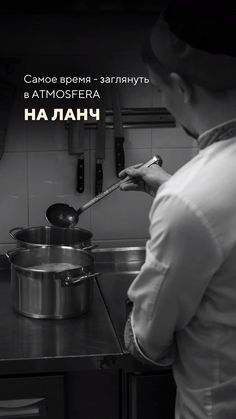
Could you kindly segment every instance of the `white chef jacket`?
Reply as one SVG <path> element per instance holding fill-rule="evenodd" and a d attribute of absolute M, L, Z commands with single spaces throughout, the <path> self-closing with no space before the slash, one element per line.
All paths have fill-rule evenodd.
<path fill-rule="evenodd" d="M 159 190 L 153 202 L 150 213 L 150 237 L 146 246 L 146 260 L 140 272 L 128 290 L 128 297 L 134 303 L 130 319 L 126 327 L 125 338 L 127 347 L 132 353 L 157 365 L 172 365 L 177 388 L 176 409 L 176 419 L 236 419 L 236 119 L 206 132 L 198 138 L 200 150 L 197 156 L 175 173 Z M 132 334 L 131 340 L 128 332 Z"/>

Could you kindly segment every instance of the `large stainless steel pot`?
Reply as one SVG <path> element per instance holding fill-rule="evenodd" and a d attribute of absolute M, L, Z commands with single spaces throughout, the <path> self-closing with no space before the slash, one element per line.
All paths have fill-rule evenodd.
<path fill-rule="evenodd" d="M 29 317 L 45 319 L 45 318 L 60 319 L 78 316 L 88 311 L 91 307 L 93 292 L 93 278 L 98 274 L 93 271 L 93 257 L 91 253 L 70 247 L 60 246 L 46 246 L 41 247 L 26 249 L 19 248 L 11 250 L 6 253 L 11 263 L 11 283 L 12 303 L 15 310 L 21 314 Z M 62 262 L 67 267 L 57 273 L 54 268 L 61 267 Z"/>
<path fill-rule="evenodd" d="M 90 250 L 96 246 L 91 245 L 92 233 L 88 230 L 77 228 L 66 228 L 47 226 L 40 226 L 36 227 L 26 228 L 18 227 L 12 228 L 9 232 L 12 238 L 16 240 L 16 245 L 25 248 L 40 247 L 43 245 L 52 246 L 56 245 L 67 246 L 79 248 L 86 250 Z"/>

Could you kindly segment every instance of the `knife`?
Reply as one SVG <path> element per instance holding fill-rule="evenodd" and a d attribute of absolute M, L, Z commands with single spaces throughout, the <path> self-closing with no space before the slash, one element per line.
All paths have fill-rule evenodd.
<path fill-rule="evenodd" d="M 112 90 L 113 113 L 114 130 L 115 140 L 115 167 L 117 178 L 118 176 L 120 171 L 122 171 L 125 167 L 124 141 L 124 134 L 122 116 L 119 97 L 119 92 L 117 88 L 113 87 Z"/>
<path fill-rule="evenodd" d="M 84 138 L 85 134 L 84 125 L 82 121 L 75 123 L 69 123 L 68 130 L 68 150 L 71 155 L 78 155 L 78 158 L 76 172 L 76 190 L 79 194 L 84 192 L 84 173 L 85 169 L 84 164 Z"/>
<path fill-rule="evenodd" d="M 96 161 L 95 174 L 95 196 L 96 196 L 102 192 L 103 184 L 103 161 L 105 158 L 105 150 L 106 128 L 106 115 L 105 110 L 106 112 L 105 105 L 104 100 L 103 100 L 100 106 L 100 120 L 98 121 L 97 128 L 96 136 L 95 157 Z"/>

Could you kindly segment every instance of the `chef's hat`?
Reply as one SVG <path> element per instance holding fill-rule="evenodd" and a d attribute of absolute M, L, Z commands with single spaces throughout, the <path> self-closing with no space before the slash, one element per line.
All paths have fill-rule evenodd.
<path fill-rule="evenodd" d="M 211 15 L 199 7 L 194 9 L 194 2 L 188 2 L 189 7 L 184 6 L 182 0 L 182 10 L 180 6 L 171 10 L 171 6 L 162 13 L 152 31 L 145 49 L 146 61 L 148 56 L 149 63 L 155 64 L 156 60 L 156 66 L 168 73 L 175 72 L 190 81 L 212 90 L 222 90 L 236 87 L 236 48 L 235 44 L 236 34 L 236 13 L 229 14 L 227 10 L 219 8 L 216 14 L 217 8 L 213 11 Z M 196 4 L 199 4 L 199 0 L 196 0 Z M 196 13 L 200 10 L 201 14 Z"/>

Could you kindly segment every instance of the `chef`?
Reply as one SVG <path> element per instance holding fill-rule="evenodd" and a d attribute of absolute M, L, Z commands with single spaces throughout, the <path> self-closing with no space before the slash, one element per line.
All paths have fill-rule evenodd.
<path fill-rule="evenodd" d="M 147 64 L 151 82 L 157 87 L 163 104 L 176 118 L 186 132 L 196 139 L 200 152 L 172 176 L 157 166 L 146 168 L 131 167 L 120 173 L 122 178 L 128 174 L 131 178 L 129 183 L 122 186 L 123 190 L 143 190 L 154 196 L 150 214 L 150 237 L 146 245 L 146 259 L 138 275 L 128 290 L 128 296 L 134 306 L 125 328 L 125 342 L 128 350 L 140 360 L 158 366 L 172 365 L 174 377 L 177 385 L 176 408 L 176 419 L 236 419 L 236 413 L 236 45 L 236 9 L 227 10 L 227 0 L 222 6 L 216 1 L 212 10 L 207 9 L 207 1 L 179 1 L 171 3 L 161 15 L 152 31 L 144 51 L 144 58 Z"/>

